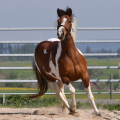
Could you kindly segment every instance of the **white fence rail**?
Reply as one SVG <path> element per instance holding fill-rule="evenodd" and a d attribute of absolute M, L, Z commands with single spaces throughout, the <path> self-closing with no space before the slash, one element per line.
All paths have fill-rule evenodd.
<path fill-rule="evenodd" d="M 90 54 L 85 53 L 82 55 L 87 56 L 94 56 L 92 57 L 99 56 L 120 56 L 120 54 L 116 53 L 88 53 Z M 0 54 L 1 57 L 6 57 L 10 56 L 8 57 L 12 56 L 19 57 L 17 56 L 25 57 L 23 56 L 33 57 L 35 55 L 33 54 Z"/>
<path fill-rule="evenodd" d="M 120 43 L 120 40 L 77 40 L 76 43 Z M 38 40 L 40 41 L 0 41 L 1 45 L 2 43 L 11 44 L 27 44 L 32 43 L 37 44 L 35 43 L 39 43 L 43 40 Z"/>
<path fill-rule="evenodd" d="M 48 28 L 0 28 L 0 31 L 37 31 L 46 30 L 44 31 L 49 30 L 56 30 L 56 28 L 50 27 Z M 120 40 L 77 40 L 76 43 L 120 43 Z M 93 30 L 97 31 L 112 30 L 120 30 L 120 27 L 106 27 L 102 28 L 77 28 L 77 30 L 90 30 L 94 31 Z M 43 40 L 38 40 L 40 41 L 0 41 L 0 44 L 22 44 L 27 43 L 25 44 L 34 43 L 38 43 L 42 41 Z M 84 56 L 120 56 L 120 54 L 116 53 L 89 53 L 91 54 L 84 53 Z M 25 83 L 32 82 L 37 82 L 37 80 L 0 80 L 0 83 L 15 83 L 13 82 L 17 83 L 21 82 Z M 120 66 L 88 66 L 88 69 L 120 69 Z M 89 81 L 94 82 L 111 82 L 109 83 L 116 82 L 120 82 L 120 80 L 118 79 L 92 79 Z M 15 69 L 17 70 L 22 69 L 26 69 L 30 70 L 33 68 L 31 67 L 0 67 L 1 70 L 7 70 L 5 69 L 10 70 Z M 1 57 L 14 56 L 18 56 L 22 57 L 27 56 L 31 56 L 31 57 L 35 54 L 0 54 Z M 15 94 L 20 95 L 18 94 L 22 95 L 31 94 L 35 94 L 33 93 L 0 93 L 2 96 L 3 94 L 3 106 L 5 102 L 5 95 L 17 95 Z M 93 94 L 120 94 L 120 92 L 93 92 Z M 88 94 L 85 92 L 81 92 L 79 93 L 75 93 L 78 94 Z M 74 82 L 83 82 L 80 80 L 76 81 Z M 54 93 L 45 93 L 48 94 L 56 94 Z M 67 94 L 71 94 L 69 93 L 64 93 Z"/>
<path fill-rule="evenodd" d="M 0 31 L 37 31 L 46 30 L 44 31 L 49 30 L 57 30 L 57 28 L 53 27 L 41 27 L 37 28 L 0 28 Z M 120 30 L 120 27 L 89 27 L 91 28 L 87 27 L 83 27 L 85 28 L 79 27 L 78 26 L 77 30 Z"/>
<path fill-rule="evenodd" d="M 24 83 L 30 83 L 28 82 L 32 83 L 36 83 L 38 81 L 36 80 L 2 80 L 1 78 L 0 83 L 21 83 L 19 82 Z M 120 79 L 91 79 L 90 82 L 120 82 Z M 73 81 L 76 82 L 82 82 L 82 80 L 76 80 L 78 81 Z"/>
<path fill-rule="evenodd" d="M 19 82 L 24 83 L 29 83 L 27 82 L 31 83 L 35 83 L 38 81 L 36 80 L 0 80 L 0 83 L 21 83 Z M 89 81 L 94 82 L 120 82 L 120 80 L 118 79 L 92 79 Z M 36 93 L 0 93 L 0 95 L 3 95 L 3 106 L 5 103 L 5 95 L 29 95 L 27 94 L 31 95 Z M 120 94 L 120 92 L 91 92 L 94 94 Z M 74 94 L 87 94 L 87 92 L 77 92 Z M 47 95 L 55 95 L 55 93 L 44 93 Z M 74 81 L 77 82 L 82 82 L 82 80 L 77 80 L 79 81 Z M 71 94 L 69 93 L 64 93 L 67 94 Z"/>
<path fill-rule="evenodd" d="M 89 66 L 86 68 L 91 69 L 120 69 L 120 66 Z M 28 70 L 32 70 L 34 68 L 30 67 L 0 67 L 1 70 L 15 70 L 13 69 L 18 70 L 22 70 L 20 69 Z"/>

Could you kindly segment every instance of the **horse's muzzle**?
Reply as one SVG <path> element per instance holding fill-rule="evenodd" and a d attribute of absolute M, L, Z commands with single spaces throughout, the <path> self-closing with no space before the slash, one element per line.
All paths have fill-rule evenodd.
<path fill-rule="evenodd" d="M 64 39 L 64 33 L 63 30 L 60 34 L 58 30 L 57 35 L 59 39 Z"/>

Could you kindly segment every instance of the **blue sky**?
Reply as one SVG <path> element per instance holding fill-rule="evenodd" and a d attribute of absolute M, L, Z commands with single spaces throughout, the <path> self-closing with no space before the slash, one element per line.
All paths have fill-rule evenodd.
<path fill-rule="evenodd" d="M 120 27 L 120 0 L 68 0 L 18 0 L 0 0 L 0 28 L 19 28 L 24 27 L 54 27 L 57 19 L 57 11 L 56 13 L 57 8 L 65 9 L 67 6 L 72 8 L 73 12 L 77 18 L 77 26 L 80 27 Z M 57 35 L 56 31 L 31 31 L 27 32 L 23 31 L 16 31 L 18 32 L 12 31 L 0 31 L 0 41 L 7 40 L 7 41 L 12 40 L 18 40 L 22 41 L 31 40 L 45 40 L 50 38 L 57 37 Z M 77 39 L 80 40 L 98 40 L 105 39 L 109 40 L 120 39 L 120 31 L 78 31 L 77 34 Z M 120 45 L 118 44 L 81 44 L 77 45 L 83 52 L 88 45 L 94 50 L 98 50 L 102 48 L 116 50 Z"/>

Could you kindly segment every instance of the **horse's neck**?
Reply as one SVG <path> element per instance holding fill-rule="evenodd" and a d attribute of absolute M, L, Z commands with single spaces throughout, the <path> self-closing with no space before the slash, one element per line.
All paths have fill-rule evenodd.
<path fill-rule="evenodd" d="M 65 39 L 66 40 L 61 41 L 61 43 L 62 51 L 66 54 L 70 55 L 71 57 L 71 52 L 75 51 L 75 45 L 73 39 L 71 35 L 71 33 L 69 33 Z"/>

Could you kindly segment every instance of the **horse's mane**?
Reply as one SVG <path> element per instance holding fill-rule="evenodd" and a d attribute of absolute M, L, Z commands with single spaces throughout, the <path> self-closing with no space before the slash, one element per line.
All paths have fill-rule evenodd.
<path fill-rule="evenodd" d="M 76 38 L 77 30 L 77 20 L 74 14 L 72 14 L 71 21 L 72 26 L 71 29 L 71 34 L 73 38 L 74 42 L 76 42 Z"/>
<path fill-rule="evenodd" d="M 74 14 L 72 14 L 71 19 L 71 26 L 72 24 L 71 30 L 71 34 L 73 38 L 74 42 L 76 42 L 76 38 L 77 28 L 77 20 Z M 68 8 L 67 6 L 66 10 L 64 10 L 60 9 L 61 13 L 60 16 L 64 15 L 68 15 L 69 6 Z"/>

